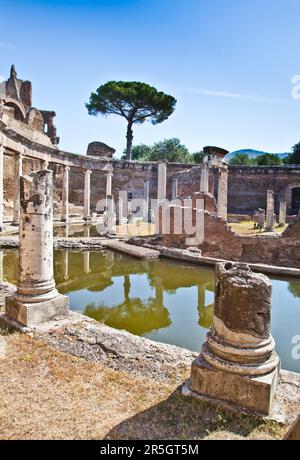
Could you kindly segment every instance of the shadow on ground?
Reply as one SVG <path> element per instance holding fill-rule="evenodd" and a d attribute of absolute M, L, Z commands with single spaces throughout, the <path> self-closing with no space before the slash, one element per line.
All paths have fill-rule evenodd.
<path fill-rule="evenodd" d="M 130 418 L 115 426 L 105 437 L 106 440 L 135 440 L 139 439 L 146 440 L 175 439 L 179 440 L 186 439 L 192 440 L 202 439 L 214 433 L 214 437 L 218 437 L 218 431 L 221 437 L 230 439 L 237 438 L 246 438 L 250 436 L 253 431 L 264 427 L 265 422 L 254 417 L 226 412 L 206 402 L 202 402 L 191 398 L 187 398 L 181 395 L 181 387 L 179 387 L 172 393 L 168 399 Z"/>

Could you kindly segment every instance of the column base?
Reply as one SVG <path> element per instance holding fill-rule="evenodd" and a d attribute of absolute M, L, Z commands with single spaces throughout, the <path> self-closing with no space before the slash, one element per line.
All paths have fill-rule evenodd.
<path fill-rule="evenodd" d="M 222 401 L 225 401 L 239 406 L 242 408 L 265 414 L 269 414 L 277 384 L 278 377 L 280 369 L 280 365 L 273 371 L 266 375 L 250 377 L 224 371 L 216 368 L 207 363 L 200 354 L 192 364 L 190 383 L 190 389 L 197 394 Z"/>
<path fill-rule="evenodd" d="M 55 298 L 47 301 L 36 303 L 27 303 L 16 300 L 14 297 L 6 297 L 5 302 L 5 312 L 11 319 L 17 321 L 23 325 L 31 327 L 41 323 L 67 316 L 69 315 L 69 301 L 68 297 L 60 294 L 58 294 Z"/>

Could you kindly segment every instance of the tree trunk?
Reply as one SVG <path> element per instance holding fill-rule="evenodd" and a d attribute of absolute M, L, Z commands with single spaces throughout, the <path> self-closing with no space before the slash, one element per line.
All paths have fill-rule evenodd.
<path fill-rule="evenodd" d="M 133 123 L 132 122 L 128 122 L 127 130 L 127 134 L 126 136 L 127 140 L 126 153 L 126 159 L 130 161 L 131 159 L 132 150 L 133 136 L 133 132 L 132 127 Z"/>

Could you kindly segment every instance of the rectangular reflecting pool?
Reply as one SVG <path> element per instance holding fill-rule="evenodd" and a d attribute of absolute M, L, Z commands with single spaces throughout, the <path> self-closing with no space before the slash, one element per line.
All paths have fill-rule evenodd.
<path fill-rule="evenodd" d="M 212 323 L 214 307 L 214 270 L 167 259 L 152 260 L 148 261 L 138 260 L 110 251 L 93 252 L 55 251 L 55 277 L 58 291 L 69 296 L 71 309 L 93 318 L 115 328 L 124 329 L 132 333 L 160 342 L 172 344 L 199 352 L 208 330 Z M 273 278 L 272 315 L 272 333 L 276 341 L 276 347 L 284 369 L 300 372 L 300 349 L 293 341 L 300 343 L 300 279 Z M 6 249 L 3 253 L 3 278 L 16 284 L 18 273 L 18 252 Z"/>

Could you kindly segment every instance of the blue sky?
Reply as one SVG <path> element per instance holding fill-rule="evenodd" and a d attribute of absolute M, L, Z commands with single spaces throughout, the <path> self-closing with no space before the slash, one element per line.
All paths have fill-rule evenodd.
<path fill-rule="evenodd" d="M 33 86 L 33 105 L 39 108 L 56 110 L 56 122 L 63 149 L 84 154 L 89 141 L 101 140 L 116 148 L 120 154 L 125 146 L 126 123 L 122 118 L 112 116 L 107 118 L 89 116 L 84 105 L 92 91 L 108 80 L 133 80 L 144 81 L 176 97 L 178 101 L 175 113 L 161 125 L 153 126 L 149 123 L 134 128 L 135 143 L 151 143 L 169 137 L 178 137 L 193 152 L 205 145 L 215 145 L 232 150 L 243 148 L 254 148 L 274 152 L 288 151 L 292 145 L 300 140 L 300 100 L 296 101 L 291 98 L 292 76 L 300 74 L 300 0 L 162 0 L 36 1 L 0 0 L 0 75 L 7 77 L 12 63 L 16 66 L 19 78 L 32 80 Z"/>

